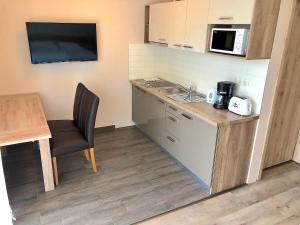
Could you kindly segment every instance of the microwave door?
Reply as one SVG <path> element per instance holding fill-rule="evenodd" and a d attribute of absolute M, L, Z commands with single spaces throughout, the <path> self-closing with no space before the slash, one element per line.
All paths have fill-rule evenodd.
<path fill-rule="evenodd" d="M 213 33 L 211 46 L 211 50 L 216 52 L 229 53 L 233 54 L 234 50 L 236 35 L 236 31 L 234 31 L 214 30 Z"/>

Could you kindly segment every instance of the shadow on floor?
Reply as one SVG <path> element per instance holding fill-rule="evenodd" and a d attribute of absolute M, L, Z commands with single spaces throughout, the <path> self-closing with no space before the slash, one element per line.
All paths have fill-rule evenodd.
<path fill-rule="evenodd" d="M 10 203 L 17 218 L 16 225 L 23 224 L 38 225 L 42 224 L 85 225 L 89 224 L 106 225 L 123 225 L 131 224 L 205 198 L 208 194 L 193 177 L 172 158 L 134 127 L 118 129 L 112 132 L 97 133 L 95 137 L 95 152 L 99 173 L 92 172 L 90 163 L 85 160 L 83 153 L 79 152 L 62 157 L 58 159 L 60 185 L 53 191 L 44 193 L 40 158 L 38 146 L 33 143 L 8 147 L 8 154 L 3 160 L 4 168 L 7 184 Z"/>

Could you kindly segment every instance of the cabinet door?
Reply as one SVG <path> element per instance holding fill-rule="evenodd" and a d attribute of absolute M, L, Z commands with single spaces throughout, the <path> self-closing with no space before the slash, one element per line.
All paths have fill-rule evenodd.
<path fill-rule="evenodd" d="M 182 163 L 185 166 L 198 177 L 208 186 L 211 186 L 212 175 L 215 150 L 217 132 L 217 128 L 205 122 L 186 113 L 182 113 L 182 116 L 180 128 L 180 155 L 179 159 Z"/>
<path fill-rule="evenodd" d="M 168 38 L 169 16 L 171 7 L 171 3 L 159 3 L 161 4 L 156 4 L 150 5 L 149 27 L 149 40 L 150 42 L 163 43 L 168 43 Z"/>
<path fill-rule="evenodd" d="M 204 53 L 206 49 L 207 32 L 208 26 L 208 14 L 209 10 L 210 0 L 189 0 L 187 4 L 187 16 L 186 29 L 185 42 L 184 44 L 186 48 L 189 48 L 195 51 L 199 52 Z"/>
<path fill-rule="evenodd" d="M 133 86 L 132 89 L 132 118 L 133 122 L 145 132 L 147 133 L 149 129 L 149 119 L 150 115 L 149 114 L 149 101 L 150 95 L 145 92 L 145 91 Z"/>
<path fill-rule="evenodd" d="M 141 92 L 137 87 L 133 86 L 132 87 L 132 119 L 135 124 L 139 126 L 140 125 L 143 123 L 143 108 L 141 104 L 142 104 L 142 96 Z"/>
<path fill-rule="evenodd" d="M 187 5 L 187 1 L 175 1 L 177 2 L 172 2 L 170 10 L 169 30 L 168 31 L 168 41 L 169 47 L 173 47 L 177 48 L 178 47 L 182 47 L 184 44 L 186 25 L 186 17 Z"/>
<path fill-rule="evenodd" d="M 254 8 L 255 0 L 249 0 L 245 1 L 239 0 L 211 0 L 211 3 L 209 13 L 209 24 L 251 24 L 252 17 Z"/>
<path fill-rule="evenodd" d="M 166 103 L 160 99 L 154 96 L 149 95 L 149 101 L 147 102 L 148 112 L 147 112 L 149 116 L 148 119 L 148 132 L 147 134 L 155 141 L 163 147 L 163 143 L 165 134 L 165 123 L 166 107 Z"/>

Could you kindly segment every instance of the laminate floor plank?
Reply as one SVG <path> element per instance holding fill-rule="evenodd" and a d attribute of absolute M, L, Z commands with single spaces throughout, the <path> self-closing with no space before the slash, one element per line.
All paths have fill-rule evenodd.
<path fill-rule="evenodd" d="M 245 186 L 203 201 L 194 204 L 139 223 L 139 225 L 276 225 L 300 225 L 300 165 L 292 162 L 273 168 L 265 171 L 263 175 L 263 180 L 253 184 Z"/>
<path fill-rule="evenodd" d="M 86 161 L 83 152 L 76 153 L 57 158 L 58 162 L 60 185 L 53 191 L 45 193 L 43 189 L 43 181 L 38 147 L 34 142 L 23 145 L 11 146 L 8 149 L 8 156 L 3 158 L 9 198 L 13 211 L 17 218 L 15 225 L 25 224 L 48 225 L 54 224 L 61 225 L 128 225 L 202 199 L 208 196 L 207 190 L 182 166 L 136 128 L 130 127 L 102 133 L 95 133 L 95 154 L 99 173 L 92 173 L 90 162 Z"/>

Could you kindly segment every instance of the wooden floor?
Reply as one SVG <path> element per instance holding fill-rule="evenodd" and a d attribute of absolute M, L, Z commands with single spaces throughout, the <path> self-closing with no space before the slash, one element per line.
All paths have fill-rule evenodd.
<path fill-rule="evenodd" d="M 43 187 L 39 152 L 34 144 L 28 144 L 24 146 L 16 146 L 8 148 L 8 156 L 3 159 L 5 173 L 7 182 L 10 201 L 14 213 L 17 218 L 16 225 L 25 224 L 29 225 L 52 224 L 58 225 L 77 224 L 83 225 L 102 224 L 108 225 L 131 224 L 199 200 L 207 196 L 207 193 L 191 175 L 179 165 L 168 155 L 135 128 L 125 128 L 111 132 L 96 134 L 95 141 L 95 152 L 98 166 L 100 170 L 97 174 L 92 173 L 90 162 L 86 162 L 82 152 L 58 159 L 60 184 L 55 191 L 44 193 Z"/>
<path fill-rule="evenodd" d="M 138 223 L 140 225 L 275 225 L 300 225 L 300 165 L 295 163 L 289 163 L 281 166 L 270 169 L 264 172 L 263 180 L 254 184 L 246 186 L 201 202 L 175 211 L 144 222 Z"/>

